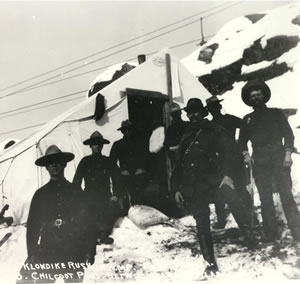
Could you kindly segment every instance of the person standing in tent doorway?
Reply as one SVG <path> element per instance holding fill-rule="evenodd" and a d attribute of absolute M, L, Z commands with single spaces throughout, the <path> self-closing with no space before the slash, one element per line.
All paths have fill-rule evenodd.
<path fill-rule="evenodd" d="M 73 184 L 81 186 L 83 179 L 85 184 L 84 192 L 90 209 L 89 219 L 94 229 L 94 240 L 101 244 L 112 244 L 114 240 L 109 236 L 111 233 L 117 216 L 116 207 L 118 200 L 116 181 L 117 168 L 113 164 L 110 158 L 103 155 L 102 153 L 103 145 L 111 143 L 106 139 L 104 138 L 100 132 L 96 131 L 91 134 L 90 138 L 84 141 L 83 144 L 91 147 L 92 154 L 83 158 L 79 163 L 73 179 Z M 111 180 L 113 185 L 113 195 L 111 192 Z"/>
<path fill-rule="evenodd" d="M 271 91 L 267 84 L 263 81 L 256 79 L 246 83 L 242 90 L 242 99 L 246 105 L 253 107 L 254 111 L 246 115 L 243 119 L 240 134 L 239 143 L 243 152 L 245 163 L 249 164 L 253 162 L 253 174 L 260 198 L 263 222 L 264 240 L 267 242 L 274 242 L 279 237 L 277 229 L 275 208 L 273 198 L 273 191 L 272 187 L 273 183 L 277 186 L 285 216 L 293 237 L 296 241 L 300 241 L 300 216 L 292 192 L 291 168 L 292 162 L 291 156 L 294 148 L 294 137 L 293 132 L 285 116 L 281 110 L 276 108 L 269 108 L 265 105 L 269 100 L 271 96 Z M 247 147 L 247 141 L 251 141 L 253 150 L 253 154 L 251 159 Z"/>
<path fill-rule="evenodd" d="M 221 126 L 226 130 L 228 135 L 235 141 L 239 130 L 241 126 L 242 119 L 236 116 L 228 114 L 221 114 L 222 107 L 221 103 L 223 99 L 219 100 L 217 96 L 212 96 L 206 100 L 206 108 L 212 116 L 212 121 L 217 124 Z M 252 207 L 253 202 L 251 197 L 249 193 L 246 188 L 247 179 L 246 174 L 246 167 L 241 163 L 240 171 L 239 172 L 239 176 L 241 187 L 239 188 L 239 192 L 244 203 L 250 215 L 253 216 L 253 205 Z M 225 204 L 224 200 L 216 198 L 215 203 L 215 207 L 217 218 L 217 223 L 212 227 L 216 229 L 221 229 L 225 228 L 226 222 Z M 257 220 L 255 217 L 256 222 L 257 224 Z"/>
<path fill-rule="evenodd" d="M 121 127 L 117 129 L 122 132 L 123 138 L 115 142 L 114 143 L 111 149 L 110 156 L 114 164 L 119 166 L 120 186 L 123 186 L 130 196 L 130 201 L 131 205 L 140 204 L 144 204 L 144 191 L 149 181 L 149 173 L 147 170 L 147 165 L 149 158 L 149 151 L 144 147 L 143 143 L 139 143 L 138 137 L 135 137 L 135 133 L 133 124 L 128 120 L 126 120 L 121 123 Z"/>
<path fill-rule="evenodd" d="M 90 240 L 86 223 L 86 206 L 81 189 L 67 181 L 64 176 L 64 170 L 68 162 L 74 158 L 74 154 L 67 152 L 62 152 L 56 145 L 52 145 L 47 148 L 45 155 L 36 160 L 35 165 L 46 168 L 50 176 L 50 181 L 35 192 L 31 202 L 27 223 L 27 245 L 28 257 L 20 272 L 17 283 L 45 283 L 54 282 L 58 277 L 62 278 L 66 282 L 82 282 L 87 261 L 93 263 L 92 249 L 90 245 Z"/>
<path fill-rule="evenodd" d="M 168 153 L 171 163 L 171 190 L 177 187 L 178 181 L 177 182 L 178 173 L 177 175 L 176 170 L 175 163 L 176 165 L 177 152 L 179 145 L 180 140 L 189 124 L 189 122 L 183 120 L 181 116 L 182 112 L 180 105 L 173 101 L 170 105 L 170 112 L 171 118 L 170 125 L 166 131 L 164 145 Z M 186 215 L 188 213 L 184 207 L 180 207 L 178 213 L 178 214 L 182 215 Z"/>
<path fill-rule="evenodd" d="M 236 170 L 240 165 L 241 156 L 237 149 L 237 144 L 226 132 L 223 128 L 205 119 L 208 114 L 207 110 L 204 108 L 201 100 L 197 98 L 191 98 L 184 109 L 191 123 L 189 125 L 181 139 L 178 151 L 178 160 L 176 172 L 180 175 L 178 178 L 179 183 L 174 196 L 177 203 L 184 203 L 188 206 L 196 221 L 197 230 L 200 247 L 203 257 L 207 265 L 202 279 L 215 275 L 218 271 L 218 266 L 214 254 L 214 250 L 210 227 L 210 214 L 209 203 L 213 202 L 216 196 L 220 194 L 224 200 L 228 203 L 230 209 L 244 236 L 248 248 L 252 249 L 256 247 L 257 242 L 251 230 L 250 218 L 237 193 L 238 181 L 235 177 Z M 218 156 L 222 157 L 221 161 Z"/>
<path fill-rule="evenodd" d="M 189 123 L 188 121 L 185 121 L 181 119 L 182 112 L 180 107 L 178 103 L 172 102 L 170 105 L 171 123 L 166 132 L 166 136 L 164 144 L 168 148 L 170 155 L 171 160 L 174 161 L 176 156 L 175 154 L 178 148 L 180 140 Z"/>

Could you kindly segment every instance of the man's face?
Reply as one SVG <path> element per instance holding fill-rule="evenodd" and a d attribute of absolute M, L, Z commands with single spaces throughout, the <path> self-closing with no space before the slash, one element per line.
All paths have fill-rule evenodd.
<path fill-rule="evenodd" d="M 249 94 L 249 101 L 252 106 L 258 106 L 264 104 L 264 100 L 265 100 L 263 92 L 259 89 L 255 90 L 252 90 Z"/>
<path fill-rule="evenodd" d="M 51 179 L 55 179 L 60 176 L 64 173 L 64 169 L 66 166 L 66 164 L 61 162 L 52 162 L 47 166 L 46 167 L 47 171 L 48 171 L 51 178 Z"/>
<path fill-rule="evenodd" d="M 90 147 L 92 151 L 93 154 L 99 154 L 101 153 L 103 148 L 103 144 L 96 144 L 94 145 L 90 145 Z"/>
<path fill-rule="evenodd" d="M 182 119 L 181 118 L 181 110 L 177 111 L 171 112 L 171 117 L 170 115 L 171 122 L 178 120 Z"/>
<path fill-rule="evenodd" d="M 121 131 L 124 137 L 126 138 L 131 136 L 132 134 L 132 128 L 131 127 L 127 127 L 121 130 Z"/>
<path fill-rule="evenodd" d="M 212 115 L 219 114 L 222 107 L 219 103 L 212 103 L 208 105 L 207 108 L 207 109 Z"/>
<path fill-rule="evenodd" d="M 200 122 L 203 118 L 201 111 L 197 110 L 189 110 L 187 113 L 187 117 L 189 118 L 190 122 L 195 123 Z"/>

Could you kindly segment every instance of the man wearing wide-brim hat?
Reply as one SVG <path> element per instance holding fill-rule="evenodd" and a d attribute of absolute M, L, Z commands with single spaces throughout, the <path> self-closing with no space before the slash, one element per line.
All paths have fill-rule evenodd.
<path fill-rule="evenodd" d="M 176 170 L 178 183 L 178 188 L 175 188 L 174 198 L 179 205 L 185 204 L 190 210 L 196 222 L 197 233 L 201 251 L 204 259 L 207 265 L 203 276 L 205 278 L 213 276 L 218 272 L 218 266 L 215 258 L 213 242 L 210 227 L 210 215 L 209 204 L 214 201 L 217 195 L 221 195 L 224 200 L 228 203 L 229 207 L 241 230 L 246 240 L 246 245 L 250 248 L 255 247 L 256 241 L 250 229 L 250 219 L 237 193 L 238 181 L 235 177 L 236 170 L 240 165 L 239 154 L 237 150 L 237 143 L 229 137 L 225 130 L 219 126 L 205 119 L 208 113 L 199 98 L 191 98 L 184 109 L 190 121 L 189 125 L 181 139 L 178 150 L 178 161 Z"/>
<path fill-rule="evenodd" d="M 123 137 L 119 140 L 114 142 L 110 152 L 110 156 L 114 164 L 118 165 L 119 171 L 119 181 L 121 186 L 129 193 L 131 200 L 131 205 L 139 204 L 143 204 L 143 199 L 144 191 L 148 182 L 149 176 L 148 168 L 149 166 L 149 151 L 141 141 L 141 137 L 137 137 L 135 130 L 135 127 L 130 120 L 123 120 L 120 126 L 117 130 L 121 131 Z M 128 207 L 128 203 L 127 205 L 124 207 Z"/>
<path fill-rule="evenodd" d="M 287 222 L 293 237 L 296 241 L 300 241 L 300 216 L 292 192 L 292 182 L 290 173 L 291 169 L 292 161 L 291 155 L 294 147 L 294 137 L 293 132 L 285 116 L 281 110 L 277 108 L 269 108 L 265 105 L 269 100 L 271 96 L 271 91 L 268 85 L 262 80 L 256 79 L 246 83 L 242 90 L 242 99 L 246 105 L 252 107 L 254 111 L 246 115 L 243 119 L 240 134 L 239 143 L 243 152 L 245 163 L 250 164 L 254 161 L 253 170 L 256 185 L 260 196 L 263 222 L 264 241 L 269 242 L 273 242 L 280 238 L 276 218 L 273 196 L 273 184 L 275 184 L 280 197 Z M 252 158 L 250 157 L 247 146 L 247 141 L 251 141 L 253 152 Z"/>
<path fill-rule="evenodd" d="M 94 229 L 95 241 L 98 237 L 98 243 L 111 244 L 114 240 L 109 236 L 112 230 L 116 216 L 114 214 L 111 202 L 117 203 L 119 193 L 116 180 L 117 178 L 117 167 L 112 163 L 110 158 L 103 155 L 102 153 L 103 145 L 111 143 L 98 131 L 94 131 L 89 138 L 83 141 L 83 144 L 90 147 L 92 154 L 84 157 L 82 159 L 79 163 L 73 179 L 73 183 L 81 187 L 83 180 L 85 185 L 84 189 L 84 193 L 88 201 L 90 216 L 90 221 Z M 111 180 L 113 186 L 112 190 L 113 194 L 111 192 Z"/>
<path fill-rule="evenodd" d="M 180 105 L 173 101 L 170 105 L 171 122 L 166 132 L 165 140 L 164 144 L 168 147 L 171 152 L 173 151 L 173 152 L 177 150 L 181 137 L 189 123 L 186 121 L 182 120 L 181 116 L 182 112 Z"/>
<path fill-rule="evenodd" d="M 65 179 L 64 174 L 64 170 L 66 166 L 74 157 L 73 153 L 63 152 L 55 145 L 51 145 L 47 149 L 44 156 L 37 159 L 35 165 L 46 168 L 50 176 L 50 181 L 35 192 L 31 202 L 27 223 L 27 246 L 28 256 L 27 263 L 46 263 L 50 264 L 57 263 L 64 263 L 64 268 L 61 264 L 57 269 L 36 272 L 35 277 L 38 283 L 46 281 L 38 272 L 48 273 L 52 276 L 60 274 L 73 273 L 73 279 L 80 282 L 82 281 L 84 272 L 82 268 L 75 270 L 68 266 L 68 261 L 83 263 L 87 261 L 92 262 L 92 250 L 86 224 L 86 206 L 81 189 Z M 19 275 L 29 277 L 34 271 L 26 274 L 24 268 Z"/>
<path fill-rule="evenodd" d="M 212 121 L 217 124 L 220 125 L 226 129 L 226 130 L 233 139 L 235 139 L 237 129 L 239 129 L 241 124 L 242 119 L 238 117 L 230 114 L 224 114 L 221 112 L 222 108 L 222 104 L 221 103 L 224 99 L 220 99 L 216 96 L 211 96 L 210 98 L 206 99 L 206 108 L 208 111 L 212 116 Z"/>
<path fill-rule="evenodd" d="M 222 111 L 222 103 L 223 99 L 219 99 L 216 95 L 214 95 L 206 99 L 206 108 L 212 116 L 212 121 L 217 124 L 223 127 L 227 132 L 231 138 L 235 140 L 237 135 L 237 131 L 241 126 L 242 119 L 236 116 L 229 114 L 224 114 L 220 111 Z M 241 166 L 238 172 L 239 172 L 238 176 L 241 181 L 242 186 L 240 186 L 240 190 L 241 196 L 249 212 L 252 216 L 253 207 L 252 206 L 252 200 L 250 195 L 246 188 L 247 182 L 245 172 L 246 170 L 241 160 Z M 227 221 L 226 218 L 225 205 L 224 201 L 220 199 L 216 199 L 215 206 L 216 213 L 217 217 L 217 223 L 213 227 L 217 229 L 221 229 L 225 227 Z"/>

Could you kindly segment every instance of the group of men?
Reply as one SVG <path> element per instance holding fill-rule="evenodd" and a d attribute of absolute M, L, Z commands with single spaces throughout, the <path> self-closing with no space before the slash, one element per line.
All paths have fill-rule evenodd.
<path fill-rule="evenodd" d="M 203 106 L 201 100 L 196 98 L 190 99 L 184 109 L 190 121 L 183 133 L 178 146 L 175 170 L 176 179 L 175 198 L 180 205 L 184 201 L 188 206 L 196 221 L 199 242 L 202 254 L 207 264 L 204 275 L 209 276 L 216 274 L 219 268 L 215 259 L 210 227 L 210 216 L 209 203 L 215 202 L 220 225 L 224 227 L 224 213 L 218 214 L 224 207 L 223 202 L 227 203 L 232 214 L 245 237 L 246 246 L 251 249 L 255 248 L 258 243 L 253 233 L 251 223 L 253 217 L 251 207 L 251 198 L 246 190 L 247 180 L 245 173 L 245 165 L 253 169 L 253 174 L 261 203 L 261 210 L 263 225 L 263 233 L 262 242 L 275 242 L 279 237 L 273 198 L 274 186 L 279 194 L 287 222 L 293 238 L 296 242 L 300 242 L 300 215 L 292 193 L 291 168 L 292 162 L 291 155 L 294 149 L 294 137 L 293 132 L 283 112 L 276 108 L 268 108 L 266 104 L 272 95 L 267 83 L 257 79 L 246 83 L 242 90 L 242 98 L 244 103 L 253 108 L 253 112 L 245 116 L 242 120 L 229 115 L 222 115 L 220 101 L 215 97 L 207 100 L 207 107 Z M 234 130 L 238 127 L 240 131 L 238 142 L 234 139 Z M 250 156 L 247 145 L 249 140 L 252 145 L 252 157 Z M 212 122 L 205 119 L 210 111 L 213 117 Z"/>
<path fill-rule="evenodd" d="M 84 140 L 83 144 L 90 147 L 92 154 L 82 158 L 75 172 L 72 183 L 65 179 L 64 170 L 67 163 L 74 159 L 74 154 L 67 152 L 63 152 L 55 145 L 49 146 L 46 150 L 45 155 L 36 160 L 35 165 L 46 168 L 50 176 L 50 181 L 35 192 L 31 202 L 27 224 L 27 248 L 28 256 L 20 272 L 18 281 L 22 283 L 31 281 L 44 282 L 54 282 L 59 276 L 67 282 L 82 282 L 86 262 L 90 265 L 94 263 L 97 245 L 104 244 L 111 244 L 115 241 L 110 236 L 115 222 L 118 217 L 127 215 L 130 205 L 142 204 L 144 199 L 142 190 L 146 185 L 149 173 L 147 160 L 149 156 L 148 151 L 135 134 L 133 126 L 129 120 L 124 120 L 119 129 L 124 137 L 114 143 L 109 157 L 102 154 L 103 145 L 111 143 L 97 131 L 92 133 L 89 139 Z M 32 271 L 28 268 L 36 268 Z"/>
<path fill-rule="evenodd" d="M 166 132 L 165 148 L 169 151 L 172 162 L 172 196 L 179 207 L 187 206 L 195 219 L 201 251 L 207 265 L 204 272 L 205 276 L 215 275 L 219 270 L 215 257 L 210 225 L 210 203 L 215 203 L 218 217 L 217 227 L 224 228 L 226 223 L 225 204 L 226 202 L 244 236 L 246 246 L 250 249 L 256 248 L 258 242 L 252 231 L 252 200 L 246 188 L 247 182 L 245 165 L 253 167 L 253 172 L 261 203 L 264 236 L 263 241 L 274 242 L 278 237 L 272 186 L 276 183 L 288 225 L 294 239 L 300 242 L 300 215 L 293 197 L 290 171 L 294 137 L 287 120 L 281 110 L 267 107 L 266 102 L 270 99 L 271 93 L 265 82 L 255 80 L 247 83 L 242 90 L 242 100 L 255 110 L 241 120 L 233 116 L 221 114 L 221 101 L 214 96 L 208 100 L 205 108 L 199 98 L 191 98 L 183 109 L 189 119 L 189 123 L 181 120 L 181 110 L 178 105 L 170 104 L 173 122 Z M 145 198 L 144 194 L 149 182 L 149 155 L 148 150 L 135 135 L 132 123 L 124 120 L 119 129 L 124 137 L 113 144 L 109 158 L 101 154 L 103 145 L 110 143 L 97 130 L 82 144 L 90 146 L 92 154 L 80 160 L 72 184 L 64 178 L 64 170 L 68 162 L 74 158 L 73 153 L 63 152 L 55 145 L 48 147 L 44 156 L 36 160 L 36 165 L 46 167 L 51 180 L 35 193 L 31 203 L 27 225 L 27 241 L 28 257 L 20 275 L 20 280 L 33 279 L 24 268 L 29 264 L 44 263 L 52 264 L 57 263 L 65 264 L 59 274 L 52 266 L 47 272 L 39 270 L 39 281 L 54 282 L 56 275 L 63 275 L 65 282 L 82 282 L 84 273 L 84 265 L 78 265 L 76 272 L 70 270 L 69 262 L 94 264 L 97 243 L 111 244 L 114 240 L 109 236 L 116 218 L 127 214 L 129 206 L 133 204 L 144 204 Z M 249 155 L 247 144 L 248 140 L 252 142 L 253 156 Z M 238 143 L 235 138 L 235 128 L 240 128 Z M 209 112 L 213 115 L 212 121 L 205 119 Z"/>

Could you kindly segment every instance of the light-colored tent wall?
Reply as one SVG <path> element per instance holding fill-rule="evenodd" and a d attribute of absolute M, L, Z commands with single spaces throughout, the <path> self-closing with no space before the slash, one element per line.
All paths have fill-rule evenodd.
<path fill-rule="evenodd" d="M 11 205 L 6 215 L 12 215 L 16 224 L 25 222 L 23 216 L 27 216 L 29 204 L 31 199 L 34 192 L 38 187 L 39 182 L 37 168 L 34 163 L 37 157 L 37 150 L 35 146 L 22 153 L 22 155 L 13 159 L 8 160 L 5 162 L 0 164 L 0 168 L 1 174 L 5 174 L 2 178 L 2 203 Z"/>
<path fill-rule="evenodd" d="M 36 167 L 34 163 L 37 158 L 43 155 L 48 146 L 55 144 L 60 147 L 62 151 L 68 151 L 75 154 L 75 159 L 67 165 L 65 172 L 67 179 L 71 181 L 78 163 L 83 156 L 90 154 L 90 148 L 81 143 L 95 130 L 99 130 L 111 143 L 104 146 L 103 153 L 108 155 L 113 142 L 121 138 L 121 134 L 118 130 L 122 121 L 128 118 L 128 110 L 127 97 L 123 95 L 127 88 L 154 91 L 166 94 L 168 93 L 166 65 L 166 51 L 162 51 L 99 92 L 105 97 L 106 112 L 98 122 L 92 119 L 95 109 L 96 95 L 92 96 L 35 131 L 32 135 L 0 154 L 0 182 L 2 182 L 2 201 L 10 205 L 10 209 L 7 213 L 15 218 L 16 223 L 26 222 L 31 199 L 35 191 L 49 180 L 48 174 L 44 168 Z M 211 95 L 171 53 L 171 67 L 173 100 L 184 106 L 190 97 L 198 97 L 204 100 Z"/>

